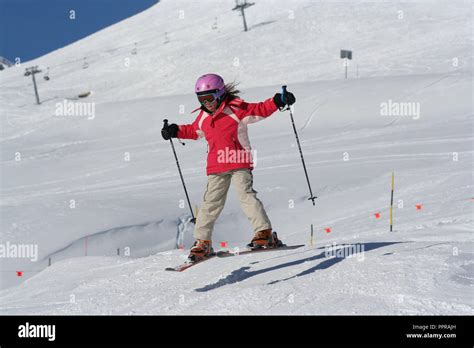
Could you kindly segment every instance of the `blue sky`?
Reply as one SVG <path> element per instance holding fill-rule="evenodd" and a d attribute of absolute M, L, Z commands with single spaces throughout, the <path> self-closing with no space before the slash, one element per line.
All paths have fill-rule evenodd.
<path fill-rule="evenodd" d="M 0 0 L 0 55 L 12 61 L 18 56 L 24 62 L 40 56 L 91 34 L 101 29 L 142 11 L 159 1 L 157 0 Z M 75 11 L 75 20 L 69 19 L 70 9 Z"/>

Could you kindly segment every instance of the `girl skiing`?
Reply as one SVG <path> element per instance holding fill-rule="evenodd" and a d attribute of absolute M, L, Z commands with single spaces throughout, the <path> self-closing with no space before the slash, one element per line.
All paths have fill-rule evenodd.
<path fill-rule="evenodd" d="M 177 125 L 175 124 L 165 125 L 162 130 L 162 135 L 165 140 L 172 138 L 191 139 L 205 138 L 209 144 L 207 163 L 207 170 L 208 182 L 202 205 L 199 211 L 194 231 L 195 242 L 190 251 L 189 260 L 195 262 L 207 258 L 213 254 L 212 243 L 212 234 L 214 225 L 224 206 L 231 180 L 235 188 L 242 208 L 252 225 L 255 234 L 248 246 L 250 248 L 269 248 L 277 246 L 278 241 L 276 235 L 272 233 L 272 226 L 262 203 L 256 196 L 256 192 L 253 188 L 253 165 L 250 144 L 247 131 L 247 125 L 265 119 L 277 110 L 294 103 L 295 99 L 294 95 L 287 91 L 284 95 L 277 93 L 274 97 L 258 103 L 247 103 L 238 97 L 239 91 L 235 89 L 235 83 L 225 84 L 223 78 L 216 74 L 207 74 L 199 77 L 195 85 L 195 92 L 201 106 L 192 112 L 200 110 L 199 114 L 192 124 Z"/>

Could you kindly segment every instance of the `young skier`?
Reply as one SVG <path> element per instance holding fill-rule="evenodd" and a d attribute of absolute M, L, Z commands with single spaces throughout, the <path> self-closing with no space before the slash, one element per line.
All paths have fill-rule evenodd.
<path fill-rule="evenodd" d="M 224 206 L 231 180 L 235 188 L 242 208 L 252 225 L 255 234 L 248 247 L 253 248 L 270 248 L 275 246 L 278 241 L 274 238 L 270 221 L 262 203 L 256 196 L 256 192 L 253 188 L 253 165 L 250 144 L 247 131 L 247 125 L 264 119 L 287 105 L 292 105 L 295 101 L 294 95 L 287 91 L 284 95 L 277 93 L 274 97 L 258 103 L 247 103 L 238 97 L 239 91 L 235 89 L 235 83 L 225 84 L 223 78 L 216 74 L 207 74 L 199 77 L 195 85 L 195 91 L 201 106 L 192 112 L 200 110 L 199 114 L 192 124 L 177 125 L 175 124 L 165 125 L 162 130 L 162 135 L 165 140 L 172 138 L 191 139 L 205 138 L 208 143 L 207 174 L 208 178 L 207 189 L 196 222 L 194 232 L 195 242 L 190 251 L 189 260 L 193 262 L 207 258 L 213 253 L 212 244 L 212 234 L 214 225 Z"/>

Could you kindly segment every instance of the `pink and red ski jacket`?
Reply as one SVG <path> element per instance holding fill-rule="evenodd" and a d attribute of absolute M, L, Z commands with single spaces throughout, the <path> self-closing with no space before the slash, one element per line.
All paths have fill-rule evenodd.
<path fill-rule="evenodd" d="M 274 113 L 278 108 L 271 97 L 263 102 L 255 103 L 248 103 L 238 98 L 228 101 L 224 101 L 213 115 L 201 110 L 194 122 L 192 124 L 180 125 L 177 137 L 183 139 L 192 139 L 205 138 L 209 144 L 207 163 L 207 175 L 220 173 L 235 169 L 246 168 L 253 169 L 253 165 L 250 142 L 248 135 L 247 125 L 264 119 Z"/>

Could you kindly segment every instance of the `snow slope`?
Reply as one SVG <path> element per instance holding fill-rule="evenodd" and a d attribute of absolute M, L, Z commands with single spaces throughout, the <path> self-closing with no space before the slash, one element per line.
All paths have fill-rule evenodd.
<path fill-rule="evenodd" d="M 1 72 L 2 228 L 0 242 L 38 244 L 39 262 L 15 258 L 1 259 L 0 313 L 5 314 L 205 314 L 473 314 L 472 117 L 472 5 L 463 1 L 409 2 L 286 2 L 275 8 L 275 1 L 258 1 L 248 12 L 249 32 L 241 33 L 241 18 L 231 11 L 234 1 L 181 1 L 163 1 L 142 13 L 30 63 L 50 68 L 50 82 L 39 81 L 42 104 L 36 107 L 30 80 L 22 77 L 24 65 Z M 275 229 L 287 244 L 308 243 L 311 223 L 315 229 L 314 245 L 295 250 L 211 260 L 182 273 L 165 272 L 163 268 L 183 261 L 187 251 L 174 250 L 179 224 L 189 216 L 170 146 L 158 135 L 164 118 L 177 123 L 191 123 L 195 115 L 189 114 L 197 105 L 191 89 L 197 75 L 209 71 L 219 71 L 227 80 L 240 79 L 243 99 L 259 102 L 275 94 L 284 82 L 297 97 L 294 114 L 314 192 L 319 197 L 314 208 L 307 200 L 307 188 L 287 111 L 250 127 L 251 142 L 258 155 L 254 185 L 266 207 Z M 199 204 L 205 189 L 205 143 L 187 141 L 185 147 L 175 143 L 192 203 Z M 232 190 L 214 233 L 215 246 L 226 240 L 231 248 L 244 246 L 253 234 Z M 53 116 L 57 103 L 89 89 L 95 93 L 83 101 L 95 103 L 95 117 Z M 419 103 L 420 116 L 381 116 L 381 104 L 390 101 Z M 343 72 L 338 53 L 341 48 L 355 49 L 349 80 L 341 79 Z M 388 230 L 391 172 L 395 172 L 395 233 Z M 331 255 L 333 247 L 351 251 L 353 247 L 365 250 L 354 258 Z M 192 226 L 186 226 L 184 243 L 188 248 L 192 242 Z M 89 67 L 82 70 L 83 56 L 88 56 Z M 137 41 L 138 55 L 129 54 Z M 218 15 L 218 30 L 210 29 Z M 170 41 L 163 45 L 165 27 Z M 22 161 L 14 160 L 19 151 Z"/>

